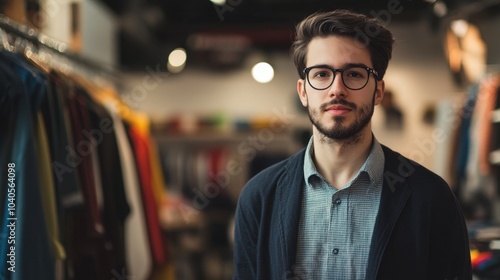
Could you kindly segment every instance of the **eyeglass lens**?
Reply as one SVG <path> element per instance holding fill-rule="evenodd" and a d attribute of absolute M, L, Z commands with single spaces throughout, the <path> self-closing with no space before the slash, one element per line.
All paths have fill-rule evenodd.
<path fill-rule="evenodd" d="M 360 67 L 352 67 L 340 70 L 334 71 L 337 72 L 341 72 L 342 79 L 345 86 L 350 89 L 354 90 L 358 90 L 364 88 L 368 82 L 369 78 L 369 73 L 367 69 Z M 323 90 L 331 86 L 335 78 L 335 73 L 331 68 L 316 67 L 309 69 L 307 77 L 309 82 L 312 87 L 318 90 Z"/>

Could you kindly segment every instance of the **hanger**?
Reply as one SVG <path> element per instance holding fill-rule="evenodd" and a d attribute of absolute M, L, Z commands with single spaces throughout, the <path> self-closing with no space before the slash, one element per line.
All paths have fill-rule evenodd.
<path fill-rule="evenodd" d="M 13 51 L 13 47 L 9 42 L 9 37 L 6 31 L 1 28 L 0 29 L 0 43 L 1 41 L 0 47 L 1 49 L 9 51 Z"/>
<path fill-rule="evenodd" d="M 4 49 L 9 51 L 22 53 L 25 57 L 29 57 L 32 62 L 36 59 L 36 64 L 43 64 L 51 69 L 58 71 L 68 76 L 73 75 L 77 75 L 87 79 L 97 85 L 105 86 L 107 84 L 119 85 L 121 81 L 117 72 L 118 67 L 108 67 L 88 59 L 80 55 L 69 50 L 67 44 L 56 40 L 39 32 L 32 28 L 15 22 L 1 13 L 0 15 L 0 49 Z M 11 45 L 9 38 L 10 35 L 14 36 L 15 40 Z"/>

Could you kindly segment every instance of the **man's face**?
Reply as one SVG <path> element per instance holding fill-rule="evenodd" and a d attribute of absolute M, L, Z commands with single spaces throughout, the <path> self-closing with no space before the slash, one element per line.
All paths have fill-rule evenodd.
<path fill-rule="evenodd" d="M 369 74 L 369 80 L 365 87 L 359 90 L 352 90 L 346 87 L 342 81 L 341 73 L 337 72 L 333 83 L 329 88 L 322 90 L 313 89 L 305 78 L 298 81 L 297 88 L 302 104 L 308 108 L 309 116 L 317 132 L 333 140 L 353 140 L 364 132 L 371 131 L 370 121 L 374 111 L 374 106 L 379 104 L 383 96 L 384 86 L 384 81 L 376 81 L 374 74 Z M 332 36 L 326 37 L 316 37 L 309 44 L 306 59 L 306 67 L 321 65 L 326 65 L 336 69 L 340 69 L 353 64 L 362 65 L 373 68 L 368 48 L 360 48 L 352 37 Z"/>

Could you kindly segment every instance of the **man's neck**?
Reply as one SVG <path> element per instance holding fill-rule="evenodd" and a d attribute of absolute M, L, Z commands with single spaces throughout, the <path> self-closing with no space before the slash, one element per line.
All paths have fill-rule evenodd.
<path fill-rule="evenodd" d="M 331 185 L 337 189 L 341 188 L 355 176 L 366 160 L 370 152 L 373 139 L 370 125 L 358 133 L 360 133 L 354 141 L 350 140 L 331 140 L 314 129 L 313 134 L 313 139 L 314 149 L 313 160 L 318 171 Z"/>

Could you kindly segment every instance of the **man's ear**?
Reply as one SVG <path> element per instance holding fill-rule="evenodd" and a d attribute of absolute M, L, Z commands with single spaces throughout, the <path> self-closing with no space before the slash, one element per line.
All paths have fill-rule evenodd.
<path fill-rule="evenodd" d="M 305 85 L 306 81 L 303 79 L 299 79 L 297 82 L 297 91 L 301 102 L 304 107 L 307 107 L 308 103 L 307 97 L 307 93 L 305 89 Z"/>
<path fill-rule="evenodd" d="M 385 89 L 385 84 L 384 80 L 382 80 L 377 82 L 377 87 L 375 93 L 374 100 L 374 104 L 377 105 L 382 101 L 384 95 Z"/>

